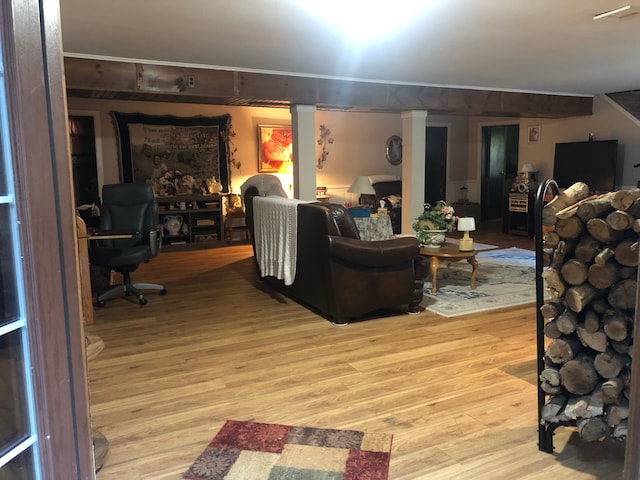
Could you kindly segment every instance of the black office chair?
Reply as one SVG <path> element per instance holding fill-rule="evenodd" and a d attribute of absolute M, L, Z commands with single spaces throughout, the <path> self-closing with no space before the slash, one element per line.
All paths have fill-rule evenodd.
<path fill-rule="evenodd" d="M 132 283 L 130 275 L 141 263 L 147 262 L 158 253 L 161 242 L 157 205 L 151 185 L 123 184 L 103 185 L 100 215 L 100 228 L 92 236 L 105 238 L 92 240 L 89 250 L 89 260 L 92 265 L 107 267 L 123 275 L 123 284 L 115 286 L 98 296 L 96 305 L 103 307 L 106 300 L 120 293 L 137 296 L 140 305 L 145 305 L 147 301 L 139 290 L 158 290 L 161 295 L 168 293 L 162 284 Z"/>

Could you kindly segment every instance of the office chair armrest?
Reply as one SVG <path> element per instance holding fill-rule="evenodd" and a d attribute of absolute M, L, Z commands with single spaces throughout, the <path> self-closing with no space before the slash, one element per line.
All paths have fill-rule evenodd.
<path fill-rule="evenodd" d="M 88 238 L 92 245 L 103 247 L 111 246 L 113 240 L 126 240 L 136 238 L 140 238 L 141 236 L 140 232 L 136 231 L 114 230 L 93 230 Z"/>
<path fill-rule="evenodd" d="M 90 239 L 97 239 L 95 240 L 104 239 L 124 239 L 133 238 L 140 235 L 140 231 L 122 230 L 92 230 L 90 233 Z"/>

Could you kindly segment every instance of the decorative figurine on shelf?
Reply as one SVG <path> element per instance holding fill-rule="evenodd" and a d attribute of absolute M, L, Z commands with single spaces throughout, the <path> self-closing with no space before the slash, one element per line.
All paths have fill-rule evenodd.
<path fill-rule="evenodd" d="M 206 184 L 207 190 L 209 194 L 218 194 L 222 192 L 223 188 L 221 183 L 217 181 L 215 177 L 210 177 L 212 178 L 206 179 Z"/>
<path fill-rule="evenodd" d="M 180 182 L 183 176 L 182 172 L 177 170 L 165 172 L 158 180 L 160 194 L 170 196 L 176 194 L 176 184 Z"/>
<path fill-rule="evenodd" d="M 197 182 L 195 178 L 191 175 L 184 175 L 180 181 L 176 183 L 176 193 L 179 195 L 188 195 L 197 192 Z"/>

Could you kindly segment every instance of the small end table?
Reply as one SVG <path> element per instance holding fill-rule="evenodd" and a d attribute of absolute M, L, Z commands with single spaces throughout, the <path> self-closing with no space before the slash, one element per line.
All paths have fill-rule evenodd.
<path fill-rule="evenodd" d="M 421 247 L 420 254 L 430 259 L 430 268 L 432 279 L 432 283 L 431 294 L 437 295 L 437 272 L 440 265 L 440 259 L 446 259 L 455 262 L 466 260 L 472 266 L 472 270 L 470 278 L 470 286 L 472 290 L 475 289 L 475 279 L 478 269 L 478 263 L 476 259 L 477 250 L 467 251 L 460 251 L 458 245 L 446 242 L 439 248 L 431 248 Z"/>

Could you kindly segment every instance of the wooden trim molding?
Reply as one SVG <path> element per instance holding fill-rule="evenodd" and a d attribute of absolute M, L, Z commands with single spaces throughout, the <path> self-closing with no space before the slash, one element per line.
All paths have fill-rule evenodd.
<path fill-rule="evenodd" d="M 413 110 L 426 110 L 433 114 L 477 116 L 549 118 L 591 115 L 593 98 L 587 97 L 406 85 L 258 73 L 191 68 L 161 65 L 137 64 L 124 62 L 65 57 L 67 96 L 87 98 L 250 106 L 289 107 L 295 104 L 316 105 L 318 110 L 334 110 L 384 112 L 399 112 Z"/>

